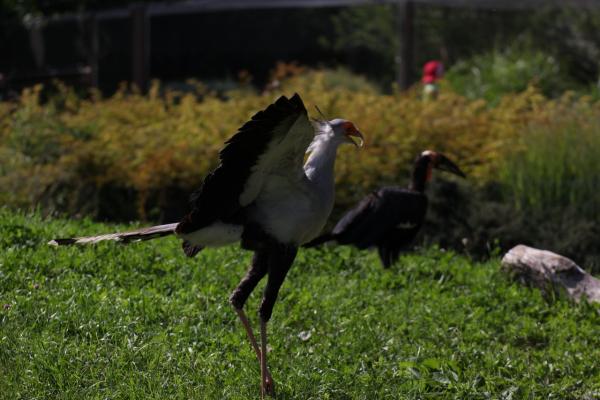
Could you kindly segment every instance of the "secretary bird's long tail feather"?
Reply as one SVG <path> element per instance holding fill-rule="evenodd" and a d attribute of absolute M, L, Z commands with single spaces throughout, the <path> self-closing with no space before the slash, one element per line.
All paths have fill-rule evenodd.
<path fill-rule="evenodd" d="M 173 223 L 163 225 L 148 227 L 133 231 L 107 234 L 87 237 L 65 238 L 54 239 L 47 243 L 54 246 L 81 244 L 94 244 L 103 241 L 116 241 L 125 244 L 136 241 L 143 241 L 174 234 L 177 223 Z"/>

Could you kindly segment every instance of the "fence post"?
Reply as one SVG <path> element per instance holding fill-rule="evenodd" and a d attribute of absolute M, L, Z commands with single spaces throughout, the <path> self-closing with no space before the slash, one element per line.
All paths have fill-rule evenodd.
<path fill-rule="evenodd" d="M 413 82 L 412 71 L 414 64 L 414 3 L 409 0 L 398 1 L 397 10 L 398 8 L 398 27 L 399 43 L 395 60 L 397 67 L 397 83 L 401 89 L 408 89 Z"/>
<path fill-rule="evenodd" d="M 89 18 L 90 43 L 90 49 L 88 55 L 88 60 L 90 68 L 90 85 L 95 88 L 99 87 L 98 86 L 99 80 L 99 32 L 98 19 L 96 13 L 93 13 Z"/>
<path fill-rule="evenodd" d="M 132 44 L 132 81 L 144 94 L 148 88 L 148 84 L 150 73 L 150 23 L 146 6 L 142 4 L 134 4 L 131 8 Z"/>

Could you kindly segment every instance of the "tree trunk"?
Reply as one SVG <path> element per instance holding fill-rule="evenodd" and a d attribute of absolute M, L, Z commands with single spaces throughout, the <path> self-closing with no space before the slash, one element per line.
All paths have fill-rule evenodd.
<path fill-rule="evenodd" d="M 590 302 L 600 303 L 600 280 L 595 278 L 581 268 L 570 259 L 551 252 L 537 249 L 522 245 L 518 245 L 511 249 L 502 259 L 502 268 L 522 282 L 538 287 L 546 292 L 552 290 L 560 292 L 565 291 L 568 297 L 578 302 L 584 296 Z"/>

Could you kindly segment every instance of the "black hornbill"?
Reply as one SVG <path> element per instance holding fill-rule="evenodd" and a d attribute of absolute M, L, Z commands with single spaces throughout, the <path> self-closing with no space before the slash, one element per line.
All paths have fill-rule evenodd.
<path fill-rule="evenodd" d="M 384 187 L 369 194 L 342 217 L 330 233 L 322 235 L 308 243 L 303 247 L 313 247 L 331 241 L 344 245 L 352 245 L 360 249 L 365 249 L 376 246 L 384 268 L 390 267 L 398 258 L 400 252 L 408 246 L 416 236 L 424 222 L 428 204 L 428 200 L 425 192 L 426 184 L 431 178 L 433 168 L 453 173 L 464 178 L 465 174 L 460 170 L 458 166 L 444 155 L 435 151 L 426 150 L 419 155 L 415 161 L 411 182 L 409 188 L 393 187 Z"/>

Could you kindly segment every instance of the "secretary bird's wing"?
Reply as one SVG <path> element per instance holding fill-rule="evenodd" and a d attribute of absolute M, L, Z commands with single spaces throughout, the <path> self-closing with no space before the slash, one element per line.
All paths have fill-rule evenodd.
<path fill-rule="evenodd" d="M 266 181 L 274 175 L 283 176 L 287 179 L 300 179 L 303 175 L 303 163 L 305 151 L 314 137 L 314 130 L 308 118 L 306 109 L 299 95 L 297 94 L 288 99 L 284 95 L 264 110 L 257 113 L 247 122 L 226 142 L 226 146 L 220 151 L 220 165 L 206 177 L 201 187 L 192 196 L 192 212 L 183 219 L 176 230 L 181 233 L 193 232 L 218 220 L 229 222 L 239 209 L 252 203 L 260 193 Z"/>

